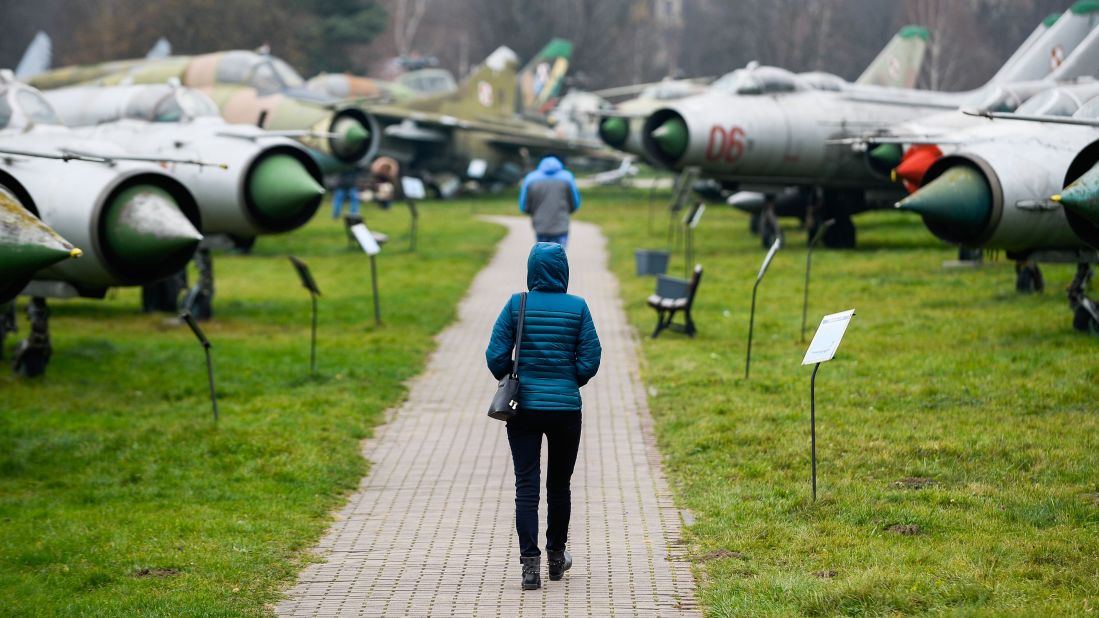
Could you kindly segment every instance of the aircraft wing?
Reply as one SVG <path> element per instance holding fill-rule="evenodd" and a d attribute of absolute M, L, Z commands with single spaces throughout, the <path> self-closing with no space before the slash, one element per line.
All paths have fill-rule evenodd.
<path fill-rule="evenodd" d="M 996 112 L 968 109 L 963 109 L 962 113 L 971 116 L 992 119 L 1014 120 L 1019 121 L 1093 127 L 1099 128 L 1099 119 L 1082 118 L 1042 115 L 1031 115 L 1011 113 Z"/>

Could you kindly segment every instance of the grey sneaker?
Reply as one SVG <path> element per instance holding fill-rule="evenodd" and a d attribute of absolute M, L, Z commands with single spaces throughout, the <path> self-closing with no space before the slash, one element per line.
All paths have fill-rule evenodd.
<path fill-rule="evenodd" d="M 570 569 L 573 563 L 572 555 L 566 549 L 559 551 L 547 551 L 549 578 L 552 581 L 558 581 L 562 579 L 564 572 Z"/>
<path fill-rule="evenodd" d="M 522 590 L 536 590 L 541 587 L 540 572 L 540 556 L 534 556 L 532 557 L 521 557 L 522 569 Z"/>

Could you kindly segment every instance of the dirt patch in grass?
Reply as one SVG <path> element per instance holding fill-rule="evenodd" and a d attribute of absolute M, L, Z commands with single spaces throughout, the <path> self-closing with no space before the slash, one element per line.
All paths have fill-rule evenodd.
<path fill-rule="evenodd" d="M 939 483 L 935 479 L 924 477 L 908 477 L 895 481 L 892 485 L 895 487 L 903 489 L 921 489 L 931 487 L 936 485 Z"/>
<path fill-rule="evenodd" d="M 888 527 L 886 530 L 892 533 L 904 536 L 913 536 L 918 534 L 922 531 L 919 526 L 914 524 L 896 524 Z"/>
<path fill-rule="evenodd" d="M 134 571 L 131 575 L 138 578 L 155 577 L 170 577 L 180 575 L 181 571 L 175 568 L 150 568 L 146 567 Z"/>
<path fill-rule="evenodd" d="M 829 579 L 835 577 L 838 573 L 834 570 L 829 569 L 827 570 L 823 570 L 815 572 L 814 575 L 819 578 L 825 579 Z"/>
<path fill-rule="evenodd" d="M 702 559 L 708 561 L 726 558 L 747 559 L 747 555 L 743 553 L 722 548 L 708 552 L 702 556 Z"/>

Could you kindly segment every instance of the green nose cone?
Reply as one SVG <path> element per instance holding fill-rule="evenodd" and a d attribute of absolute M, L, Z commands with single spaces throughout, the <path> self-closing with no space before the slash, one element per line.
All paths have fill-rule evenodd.
<path fill-rule="evenodd" d="M 196 248 L 202 237 L 201 233 L 196 229 L 179 208 L 175 200 L 164 189 L 151 185 L 135 185 L 124 190 L 112 198 L 107 208 L 104 241 L 108 248 L 123 261 L 138 264 L 156 264 L 176 254 L 181 250 Z"/>
<path fill-rule="evenodd" d="M 68 258 L 81 256 L 81 252 L 43 223 L 29 214 L 19 203 L 0 190 L 0 282 L 29 276 L 35 272 Z"/>
<path fill-rule="evenodd" d="M 1094 167 L 1077 180 L 1071 184 L 1058 196 L 1054 196 L 1053 200 L 1061 203 L 1065 209 L 1070 211 L 1093 224 L 1099 225 L 1099 167 Z"/>
<path fill-rule="evenodd" d="M 686 151 L 688 143 L 688 135 L 687 128 L 683 120 L 678 117 L 671 117 L 651 132 L 652 137 L 661 151 L 670 158 L 679 159 Z"/>
<path fill-rule="evenodd" d="M 896 205 L 898 209 L 919 213 L 930 224 L 941 226 L 951 232 L 950 236 L 967 236 L 982 231 L 992 212 L 992 196 L 987 182 L 979 171 L 967 165 L 956 165 Z"/>
<path fill-rule="evenodd" d="M 629 123 L 627 119 L 620 117 L 609 117 L 602 120 L 600 124 L 600 133 L 604 141 L 615 148 L 625 143 L 629 132 Z"/>
<path fill-rule="evenodd" d="M 869 156 L 875 161 L 882 165 L 887 169 L 892 169 L 896 167 L 901 163 L 903 156 L 903 150 L 899 144 L 881 144 L 870 151 Z"/>
<path fill-rule="evenodd" d="M 358 122 L 346 123 L 346 129 L 341 131 L 341 138 L 350 148 L 359 148 L 369 137 L 369 131 Z"/>
<path fill-rule="evenodd" d="M 248 190 L 251 201 L 259 211 L 274 219 L 294 218 L 315 199 L 325 193 L 325 189 L 309 173 L 302 163 L 290 155 L 278 154 L 259 161 L 248 181 Z"/>

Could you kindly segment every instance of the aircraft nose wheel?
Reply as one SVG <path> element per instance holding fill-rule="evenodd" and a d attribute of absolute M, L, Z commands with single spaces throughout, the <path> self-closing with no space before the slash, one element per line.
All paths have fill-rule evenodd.
<path fill-rule="evenodd" d="M 1023 294 L 1038 293 L 1044 291 L 1044 279 L 1038 264 L 1031 262 L 1016 262 L 1016 291 Z"/>
<path fill-rule="evenodd" d="M 1086 296 L 1086 290 L 1093 274 L 1090 264 L 1082 263 L 1077 266 L 1077 272 L 1068 290 L 1068 298 L 1070 307 L 1073 311 L 1073 326 L 1075 330 L 1093 335 L 1099 336 L 1099 308 L 1094 301 Z"/>

